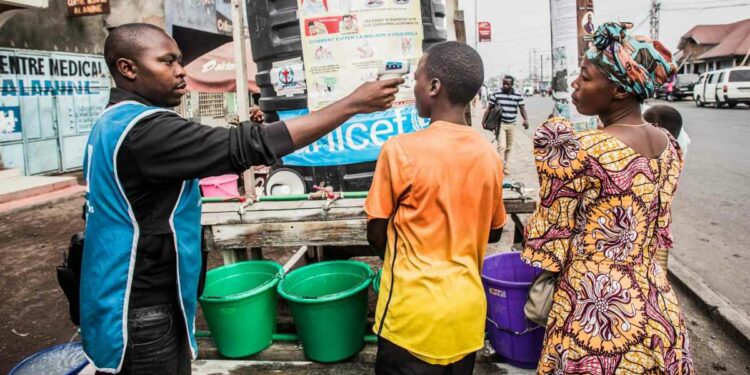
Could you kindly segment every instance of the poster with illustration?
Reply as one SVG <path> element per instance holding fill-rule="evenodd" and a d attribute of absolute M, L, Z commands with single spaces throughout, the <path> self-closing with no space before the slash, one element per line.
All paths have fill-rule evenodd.
<path fill-rule="evenodd" d="M 571 103 L 572 83 L 580 73 L 580 63 L 588 41 L 591 37 L 587 30 L 593 30 L 593 5 L 591 0 L 551 0 L 552 48 L 553 55 L 552 62 L 552 78 L 553 98 L 555 102 L 554 111 L 555 115 L 568 118 L 577 130 L 584 130 L 596 127 L 596 118 L 583 115 L 577 112 L 575 106 Z"/>
<path fill-rule="evenodd" d="M 423 33 L 420 2 L 411 0 L 298 0 L 305 76 L 308 86 L 308 107 L 310 111 L 318 110 L 348 95 L 363 83 L 377 79 L 379 67 L 387 60 L 402 60 L 410 63 L 412 75 L 422 54 Z M 413 90 L 406 88 L 400 91 L 396 99 L 395 106 L 414 104 Z M 406 77 L 408 82 L 413 82 L 413 77 Z"/>

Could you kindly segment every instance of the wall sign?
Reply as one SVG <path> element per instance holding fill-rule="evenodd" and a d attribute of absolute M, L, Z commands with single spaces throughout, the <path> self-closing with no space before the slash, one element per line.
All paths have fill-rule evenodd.
<path fill-rule="evenodd" d="M 67 0 L 68 15 L 72 17 L 85 16 L 104 14 L 110 14 L 110 5 L 109 0 Z"/>

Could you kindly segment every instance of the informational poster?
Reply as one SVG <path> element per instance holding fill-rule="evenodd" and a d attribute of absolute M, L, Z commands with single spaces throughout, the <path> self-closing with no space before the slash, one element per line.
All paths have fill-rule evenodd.
<path fill-rule="evenodd" d="M 596 119 L 592 117 L 583 115 L 577 112 L 575 106 L 571 103 L 572 83 L 578 76 L 580 72 L 580 63 L 591 39 L 591 34 L 584 30 L 593 30 L 593 8 L 591 0 L 550 0 L 550 6 L 552 34 L 552 78 L 553 98 L 555 102 L 554 114 L 570 119 L 577 131 L 596 127 Z M 592 24 L 587 25 L 590 17 Z M 585 16 L 580 16 L 583 11 Z M 585 23 L 580 20 L 585 19 Z"/>
<path fill-rule="evenodd" d="M 413 74 L 422 52 L 423 32 L 419 0 L 298 0 L 299 15 L 309 110 L 316 111 L 348 95 L 364 82 L 376 80 L 380 66 L 387 61 L 400 60 L 409 62 L 411 66 L 410 77 L 400 90 L 393 106 L 413 105 Z"/>

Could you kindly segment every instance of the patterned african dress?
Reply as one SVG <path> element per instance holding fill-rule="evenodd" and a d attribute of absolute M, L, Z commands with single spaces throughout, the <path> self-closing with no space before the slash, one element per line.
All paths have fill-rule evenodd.
<path fill-rule="evenodd" d="M 525 261 L 537 267 L 560 273 L 537 374 L 691 374 L 693 369 L 688 337 L 678 303 L 664 272 L 652 259 L 658 247 L 671 247 L 671 202 L 682 166 L 682 155 L 676 142 L 669 134 L 670 144 L 658 158 L 646 158 L 606 132 L 595 130 L 576 133 L 566 119 L 552 118 L 539 128 L 534 137 L 535 159 L 540 181 L 540 204 L 525 228 L 526 243 L 522 256 Z"/>

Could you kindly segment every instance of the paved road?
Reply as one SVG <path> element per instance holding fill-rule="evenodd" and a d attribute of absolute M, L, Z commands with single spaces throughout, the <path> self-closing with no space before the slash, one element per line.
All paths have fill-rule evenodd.
<path fill-rule="evenodd" d="M 701 276 L 708 284 L 735 304 L 743 311 L 750 312 L 750 293 L 746 290 L 750 283 L 750 254 L 747 250 L 750 243 L 750 185 L 750 107 L 740 106 L 734 109 L 699 108 L 689 101 L 670 103 L 652 101 L 652 102 L 672 105 L 682 113 L 685 127 L 692 141 L 673 207 L 673 233 L 676 245 L 671 255 L 676 257 Z M 552 103 L 550 98 L 533 97 L 526 99 L 532 129 L 526 132 L 531 135 L 535 127 L 542 122 L 551 111 Z"/>

